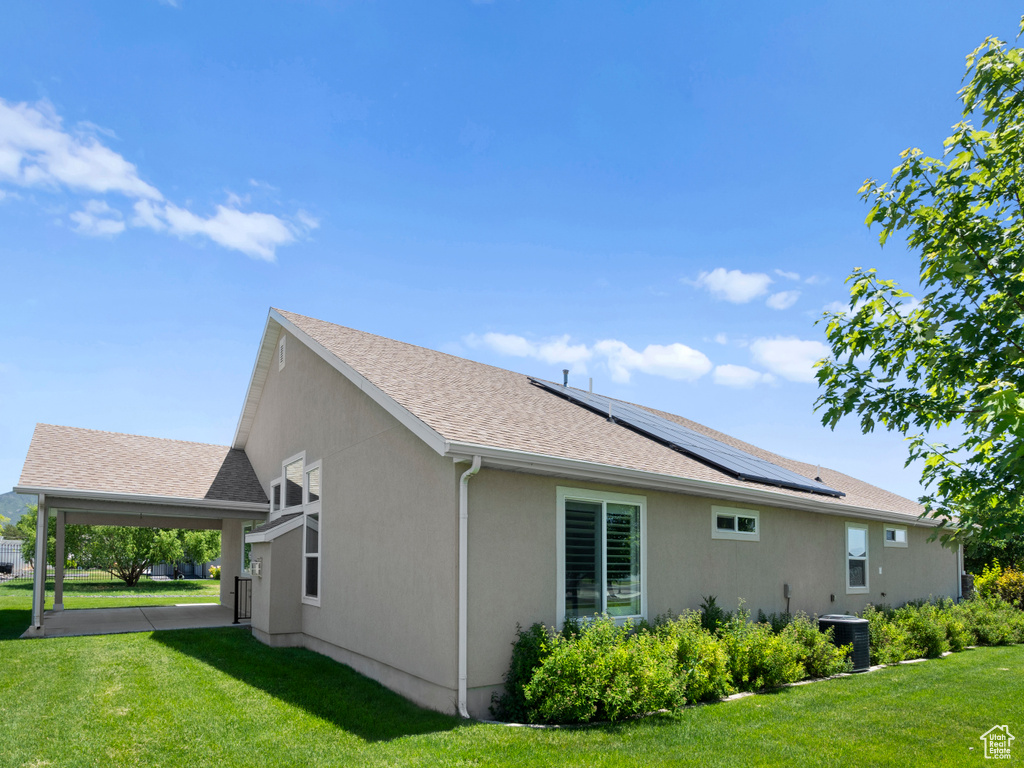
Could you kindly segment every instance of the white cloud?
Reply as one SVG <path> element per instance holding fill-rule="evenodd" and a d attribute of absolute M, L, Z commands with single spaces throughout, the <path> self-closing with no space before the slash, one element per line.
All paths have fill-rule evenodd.
<path fill-rule="evenodd" d="M 747 389 L 761 383 L 768 384 L 774 383 L 775 377 L 767 373 L 762 373 L 744 366 L 728 364 L 714 367 L 713 381 L 717 384 L 729 387 Z"/>
<path fill-rule="evenodd" d="M 168 231 L 182 238 L 192 235 L 204 235 L 222 246 L 243 252 L 250 256 L 274 261 L 276 247 L 294 241 L 295 236 L 285 222 L 271 214 L 254 212 L 248 213 L 221 205 L 216 206 L 216 214 L 206 218 L 168 203 L 157 214 L 166 222 Z"/>
<path fill-rule="evenodd" d="M 99 194 L 119 194 L 133 201 L 131 225 L 182 237 L 193 236 L 205 237 L 222 246 L 257 258 L 274 261 L 277 247 L 288 244 L 319 226 L 319 220 L 300 210 L 295 215 L 295 223 L 290 223 L 272 213 L 240 211 L 250 198 L 229 192 L 227 205 L 218 205 L 212 215 L 205 217 L 167 201 L 158 189 L 140 178 L 136 166 L 100 142 L 97 133 L 116 138 L 113 132 L 87 122 L 79 123 L 75 130 L 66 130 L 51 104 L 45 100 L 33 104 L 8 102 L 0 98 L 0 183 L 28 188 L 47 188 Z M 77 232 L 88 235 L 114 236 L 125 230 L 124 216 L 105 201 L 91 200 L 69 216 Z M 250 180 L 253 187 L 271 188 L 266 183 Z M 0 199 L 14 195 L 0 189 Z"/>
<path fill-rule="evenodd" d="M 664 346 L 660 345 L 648 345 L 643 351 L 636 351 L 623 342 L 615 340 L 602 340 L 594 345 L 594 351 L 605 356 L 614 381 L 621 383 L 629 383 L 633 370 L 677 380 L 694 380 L 709 372 L 712 367 L 710 360 L 702 353 L 685 345 L 677 343 Z"/>
<path fill-rule="evenodd" d="M 677 380 L 696 380 L 711 370 L 712 364 L 704 354 L 683 344 L 649 345 L 641 351 L 634 350 L 623 342 L 612 339 L 602 340 L 589 347 L 585 344 L 572 344 L 568 334 L 536 342 L 519 335 L 490 332 L 482 335 L 472 334 L 463 338 L 463 342 L 470 348 L 487 348 L 506 356 L 532 358 L 551 365 L 556 364 L 570 366 L 576 373 L 586 373 L 586 363 L 597 357 L 603 357 L 615 382 L 629 383 L 632 372 L 636 371 Z"/>
<path fill-rule="evenodd" d="M 727 334 L 723 333 L 719 333 L 714 336 L 714 341 L 719 344 L 724 345 L 728 345 L 729 341 Z"/>
<path fill-rule="evenodd" d="M 42 101 L 33 106 L 24 103 L 12 104 L 0 98 L 0 179 L 25 187 L 66 187 L 71 189 L 99 193 L 117 192 L 133 198 L 163 199 L 159 191 L 139 178 L 136 167 L 117 153 L 104 146 L 92 135 L 85 133 L 74 135 L 63 130 L 60 118 L 48 102 Z"/>
<path fill-rule="evenodd" d="M 827 278 L 817 275 L 812 275 L 805 279 L 804 282 L 810 285 L 814 285 L 823 283 L 827 281 Z"/>
<path fill-rule="evenodd" d="M 800 274 L 795 272 L 776 269 L 775 268 L 774 273 L 779 276 L 789 280 L 798 281 L 800 280 Z"/>
<path fill-rule="evenodd" d="M 794 337 L 756 338 L 750 345 L 752 357 L 756 363 L 787 380 L 799 382 L 814 382 L 814 363 L 828 355 L 830 350 L 824 343 L 812 340 L 804 340 Z"/>
<path fill-rule="evenodd" d="M 702 272 L 694 283 L 699 287 L 703 287 L 716 297 L 730 302 L 739 304 L 746 303 L 762 295 L 768 291 L 768 287 L 773 281 L 767 274 L 759 273 L 745 273 L 739 270 L 728 270 L 720 267 L 708 272 Z"/>
<path fill-rule="evenodd" d="M 766 306 L 773 309 L 780 310 L 784 310 L 789 308 L 794 305 L 802 293 L 798 290 L 789 290 L 771 294 L 766 301 Z"/>
<path fill-rule="evenodd" d="M 849 310 L 849 306 L 848 302 L 833 301 L 825 305 L 822 309 L 823 312 L 846 314 Z"/>
<path fill-rule="evenodd" d="M 465 337 L 464 341 L 468 346 L 475 347 L 485 346 L 503 355 L 519 357 L 530 357 L 549 364 L 566 364 L 572 366 L 580 366 L 579 370 L 585 370 L 584 363 L 594 355 L 585 344 L 571 344 L 569 334 L 539 342 L 533 342 L 519 335 L 494 333 L 490 332 L 482 336 L 472 335 Z"/>
<path fill-rule="evenodd" d="M 82 210 L 71 213 L 69 218 L 74 222 L 76 231 L 82 234 L 90 236 L 112 236 L 121 233 L 125 228 L 121 213 L 108 205 L 105 201 L 91 200 L 86 202 Z"/>

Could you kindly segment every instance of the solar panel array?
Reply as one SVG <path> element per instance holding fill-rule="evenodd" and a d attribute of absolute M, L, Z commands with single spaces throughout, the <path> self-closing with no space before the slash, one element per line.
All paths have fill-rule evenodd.
<path fill-rule="evenodd" d="M 789 470 L 735 448 L 631 404 L 545 381 L 531 378 L 533 384 L 571 401 L 671 448 L 701 461 L 740 479 L 836 497 L 845 496 L 843 492 L 833 489 L 821 482 L 809 479 Z"/>

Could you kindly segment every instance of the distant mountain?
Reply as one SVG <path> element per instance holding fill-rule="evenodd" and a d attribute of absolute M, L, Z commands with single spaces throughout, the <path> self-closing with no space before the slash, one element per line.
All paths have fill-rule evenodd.
<path fill-rule="evenodd" d="M 18 494 L 13 491 L 0 495 L 0 515 L 10 518 L 11 523 L 16 523 L 24 513 L 28 510 L 28 504 L 35 504 L 36 500 L 35 496 L 24 495 Z"/>

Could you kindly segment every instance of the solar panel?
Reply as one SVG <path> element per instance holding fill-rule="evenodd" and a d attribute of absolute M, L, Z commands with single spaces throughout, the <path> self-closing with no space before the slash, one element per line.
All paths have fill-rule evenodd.
<path fill-rule="evenodd" d="M 531 378 L 532 383 L 667 446 L 741 479 L 841 498 L 845 494 L 818 481 L 808 479 L 796 473 L 711 438 L 631 404 L 545 381 Z"/>

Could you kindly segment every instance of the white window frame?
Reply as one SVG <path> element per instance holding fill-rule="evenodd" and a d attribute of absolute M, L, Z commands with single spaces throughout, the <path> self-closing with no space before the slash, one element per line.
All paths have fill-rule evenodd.
<path fill-rule="evenodd" d="M 281 502 L 282 506 L 281 511 L 301 511 L 305 497 L 305 450 L 283 461 L 281 465 L 281 474 L 280 478 L 281 488 Z M 286 467 L 296 462 L 301 462 L 302 466 L 301 472 L 302 486 L 303 486 L 299 504 L 290 506 L 287 505 L 287 488 Z"/>
<path fill-rule="evenodd" d="M 870 530 L 867 523 L 846 522 L 844 531 L 843 548 L 843 561 L 845 573 L 844 577 L 845 581 L 847 594 L 867 594 L 870 590 Z M 859 529 L 865 532 L 865 549 L 864 564 L 865 582 L 864 586 L 850 586 L 850 568 L 849 563 L 851 559 L 861 559 L 849 557 L 849 533 L 850 529 Z"/>
<path fill-rule="evenodd" d="M 283 503 L 284 499 L 283 492 L 283 477 L 279 477 L 271 481 L 270 488 L 270 521 L 280 517 L 283 512 L 283 507 L 279 506 L 275 507 L 274 502 L 274 491 L 275 487 L 279 489 L 279 502 Z"/>
<path fill-rule="evenodd" d="M 557 554 L 556 601 L 556 615 L 559 626 L 564 626 L 566 619 L 565 592 L 565 501 L 570 500 L 605 503 L 617 503 L 638 506 L 640 510 L 640 588 L 641 606 L 639 614 L 615 617 L 616 623 L 622 623 L 629 619 L 645 619 L 648 612 L 647 595 L 648 591 L 647 578 L 647 511 L 646 497 L 610 492 L 558 486 L 556 492 L 556 550 Z M 607 561 L 606 523 L 607 514 L 602 515 L 602 560 Z M 605 591 L 602 587 L 602 605 L 606 599 Z"/>
<path fill-rule="evenodd" d="M 711 506 L 712 539 L 746 541 L 759 542 L 760 538 L 761 527 L 760 526 L 759 511 L 750 509 L 719 506 Z M 754 518 L 755 528 L 754 532 L 742 532 L 738 530 L 738 517 Z M 734 531 L 720 530 L 717 525 L 717 519 L 721 516 L 734 518 Z"/>
<path fill-rule="evenodd" d="M 247 535 L 258 525 L 258 521 L 244 521 L 242 525 L 242 540 L 241 547 L 240 570 L 243 575 L 252 576 L 251 567 L 251 543 L 246 541 Z M 250 555 L 250 569 L 246 569 L 245 565 L 246 547 L 249 547 Z M 227 575 L 222 573 L 222 578 L 227 578 Z"/>
<path fill-rule="evenodd" d="M 309 605 L 320 607 L 323 590 L 323 583 L 322 576 L 324 519 L 321 509 L 321 501 L 308 502 L 308 489 L 307 485 L 308 471 L 315 468 L 320 470 L 320 498 L 323 498 L 323 475 L 321 460 L 303 467 L 303 497 L 304 503 L 302 508 L 303 512 L 302 525 L 302 603 Z M 307 595 L 306 576 L 307 572 L 306 561 L 313 553 L 307 553 L 306 540 L 308 529 L 308 517 L 313 514 L 317 514 L 318 532 L 317 540 L 318 546 L 315 556 L 317 560 L 317 597 L 311 597 Z"/>
<path fill-rule="evenodd" d="M 884 527 L 883 538 L 883 543 L 884 547 L 903 548 L 908 548 L 909 536 L 907 526 L 886 524 Z M 888 540 L 888 531 L 902 531 L 904 535 L 902 542 Z"/>

